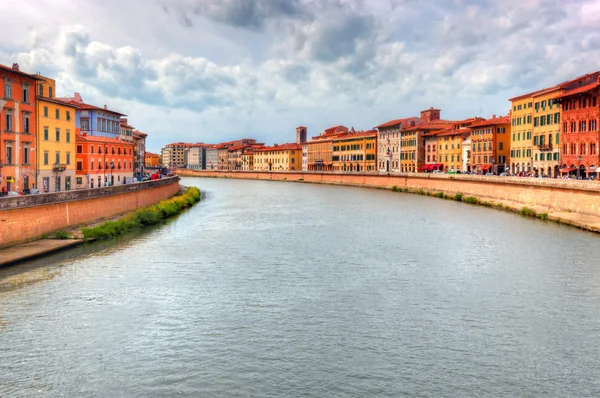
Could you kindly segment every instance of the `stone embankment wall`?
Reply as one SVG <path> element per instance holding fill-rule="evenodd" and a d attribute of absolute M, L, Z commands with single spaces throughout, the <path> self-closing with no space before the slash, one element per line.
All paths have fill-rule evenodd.
<path fill-rule="evenodd" d="M 179 177 L 171 177 L 164 179 L 110 187 L 14 197 L 0 198 L 0 248 L 14 245 L 38 239 L 45 234 L 94 221 L 110 217 L 142 207 L 151 205 L 176 194 L 179 190 Z"/>
<path fill-rule="evenodd" d="M 390 188 L 394 187 L 420 189 L 450 194 L 461 193 L 465 195 L 498 200 L 508 200 L 521 203 L 525 206 L 542 206 L 557 210 L 596 216 L 600 216 L 600 182 L 571 180 L 504 177 L 418 173 L 376 174 L 357 174 L 302 172 L 266 172 L 240 171 L 230 172 L 179 170 L 178 174 L 182 176 L 215 177 L 283 181 L 299 181 L 315 183 L 382 188 Z"/>

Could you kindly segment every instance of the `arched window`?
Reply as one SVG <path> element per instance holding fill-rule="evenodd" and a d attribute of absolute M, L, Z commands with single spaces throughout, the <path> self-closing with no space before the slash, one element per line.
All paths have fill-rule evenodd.
<path fill-rule="evenodd" d="M 121 149 L 119 146 L 118 151 L 118 155 L 121 155 Z"/>
<path fill-rule="evenodd" d="M 579 125 L 579 131 L 581 132 L 585 132 L 586 130 L 586 121 L 581 121 Z"/>
<path fill-rule="evenodd" d="M 563 122 L 563 132 L 566 133 L 567 133 L 567 122 L 565 122 L 567 121 Z"/>
<path fill-rule="evenodd" d="M 566 155 L 568 154 L 567 148 L 567 144 L 563 144 L 563 154 Z"/>
<path fill-rule="evenodd" d="M 581 143 L 580 146 L 580 153 L 581 155 L 585 155 L 586 153 L 586 147 L 585 143 Z"/>
<path fill-rule="evenodd" d="M 576 153 L 576 145 L 577 144 L 573 143 L 572 142 L 570 150 L 571 154 L 571 155 L 575 155 Z"/>
<path fill-rule="evenodd" d="M 597 121 L 594 119 L 589 122 L 589 131 L 596 131 L 597 129 Z"/>
<path fill-rule="evenodd" d="M 574 133 L 575 131 L 576 133 L 576 123 L 574 120 L 572 123 L 571 121 L 570 132 Z"/>
<path fill-rule="evenodd" d="M 590 155 L 595 155 L 596 153 L 596 144 L 597 143 L 593 142 L 591 143 L 590 144 Z"/>

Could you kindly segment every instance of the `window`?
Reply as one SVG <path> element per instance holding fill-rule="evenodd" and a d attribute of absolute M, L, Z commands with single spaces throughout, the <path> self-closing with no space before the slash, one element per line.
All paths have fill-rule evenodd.
<path fill-rule="evenodd" d="M 70 111 L 66 111 L 66 120 L 69 121 L 71 120 Z"/>
<path fill-rule="evenodd" d="M 535 117 L 533 123 L 534 127 L 537 127 L 539 122 L 539 118 L 537 117 Z"/>
<path fill-rule="evenodd" d="M 22 101 L 26 103 L 30 102 L 29 101 L 29 87 L 27 86 L 23 86 L 23 97 Z"/>
<path fill-rule="evenodd" d="M 67 152 L 66 155 L 66 164 L 69 165 L 70 165 L 70 152 Z"/>
<path fill-rule="evenodd" d="M 56 108 L 58 109 L 55 109 L 55 117 L 56 119 L 60 119 L 60 109 Z"/>
<path fill-rule="evenodd" d="M 529 125 L 532 121 L 532 117 L 533 116 L 529 115 L 527 117 L 527 122 Z"/>
<path fill-rule="evenodd" d="M 543 115 L 541 118 L 540 116 L 540 124 L 538 125 L 542 126 L 545 126 L 546 119 Z"/>
<path fill-rule="evenodd" d="M 66 176 L 65 179 L 65 190 L 67 190 L 67 191 L 71 189 L 71 176 Z"/>
<path fill-rule="evenodd" d="M 44 151 L 44 165 L 48 165 L 49 163 L 49 155 L 48 151 Z"/>
<path fill-rule="evenodd" d="M 55 131 L 56 137 L 56 142 L 59 142 L 60 140 L 60 129 L 58 128 L 56 128 L 56 133 Z"/>
<path fill-rule="evenodd" d="M 536 152 L 535 157 L 535 161 L 538 161 L 538 155 Z"/>
<path fill-rule="evenodd" d="M 533 143 L 533 145 L 538 145 L 538 136 L 534 136 Z"/>
<path fill-rule="evenodd" d="M 49 89 L 49 98 L 53 98 L 53 87 L 50 86 Z"/>
<path fill-rule="evenodd" d="M 556 151 L 553 155 L 553 159 L 554 161 L 558 161 L 558 155 L 559 155 Z"/>
<path fill-rule="evenodd" d="M 503 150 L 504 148 L 503 142 L 500 142 L 499 145 L 499 150 Z"/>
<path fill-rule="evenodd" d="M 94 170 L 94 160 L 92 159 L 90 163 L 91 164 L 90 169 L 93 170 Z"/>
<path fill-rule="evenodd" d="M 77 145 L 76 151 L 78 154 L 82 154 L 83 153 L 82 149 L 82 145 Z"/>
<path fill-rule="evenodd" d="M 11 130 L 12 132 L 12 114 L 8 113 L 6 113 L 6 121 L 5 130 L 10 132 Z"/>
<path fill-rule="evenodd" d="M 70 140 L 70 130 L 66 130 L 66 142 L 68 143 L 72 142 Z"/>
<path fill-rule="evenodd" d="M 48 141 L 49 137 L 49 131 L 47 126 L 44 126 L 44 140 L 47 141 Z"/>
<path fill-rule="evenodd" d="M 84 131 L 89 131 L 89 119 L 82 119 L 80 120 L 81 130 Z"/>
<path fill-rule="evenodd" d="M 83 169 L 83 165 L 82 161 L 78 160 L 77 162 L 77 166 L 76 166 L 78 171 L 82 171 Z"/>
<path fill-rule="evenodd" d="M 44 106 L 44 117 L 48 117 L 48 107 L 46 106 Z"/>
<path fill-rule="evenodd" d="M 28 147 L 24 147 L 23 150 L 23 163 L 24 165 L 28 165 L 30 162 L 30 148 Z"/>
<path fill-rule="evenodd" d="M 43 85 L 40 84 L 39 87 L 39 96 L 44 96 L 44 89 Z"/>
<path fill-rule="evenodd" d="M 23 128 L 23 132 L 26 134 L 30 133 L 30 122 L 29 115 L 24 113 L 23 116 L 23 124 L 24 124 Z"/>
<path fill-rule="evenodd" d="M 527 134 L 527 139 L 530 140 L 531 138 L 531 131 L 528 131 Z"/>
<path fill-rule="evenodd" d="M 10 81 L 5 80 L 5 88 L 4 97 L 8 99 L 12 99 L 12 85 Z"/>
<path fill-rule="evenodd" d="M 547 125 L 551 125 L 552 123 L 552 116 L 553 115 L 550 114 L 546 115 L 546 123 Z"/>
<path fill-rule="evenodd" d="M 545 154 L 543 153 L 538 154 L 540 155 L 540 161 L 544 161 L 546 160 L 545 158 Z"/>
<path fill-rule="evenodd" d="M 82 184 L 82 177 L 76 177 L 76 183 L 80 185 Z"/>
<path fill-rule="evenodd" d="M 554 124 L 559 124 L 560 122 L 560 113 L 558 112 L 557 111 L 554 115 Z"/>
<path fill-rule="evenodd" d="M 557 144 L 558 146 L 559 142 L 559 135 L 558 132 L 555 136 L 555 144 Z"/>

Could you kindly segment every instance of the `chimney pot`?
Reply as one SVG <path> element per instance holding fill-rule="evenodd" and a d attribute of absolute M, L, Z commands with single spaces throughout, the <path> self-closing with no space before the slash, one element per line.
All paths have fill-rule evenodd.
<path fill-rule="evenodd" d="M 492 117 L 494 120 L 496 117 L 496 116 L 494 113 Z"/>
<path fill-rule="evenodd" d="M 105 103 L 104 108 L 106 110 L 107 110 L 107 106 Z"/>
<path fill-rule="evenodd" d="M 17 63 L 13 63 L 12 68 L 13 69 L 17 71 L 19 71 L 19 64 Z"/>

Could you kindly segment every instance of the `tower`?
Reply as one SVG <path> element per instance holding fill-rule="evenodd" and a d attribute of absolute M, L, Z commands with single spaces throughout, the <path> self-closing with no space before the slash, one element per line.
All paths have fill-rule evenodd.
<path fill-rule="evenodd" d="M 306 142 L 307 136 L 307 127 L 303 126 L 300 126 L 296 128 L 296 143 L 299 144 Z"/>
<path fill-rule="evenodd" d="M 421 111 L 421 119 L 422 119 L 427 123 L 432 122 L 430 121 L 440 120 L 440 110 L 432 107 L 428 109 L 423 111 Z"/>

